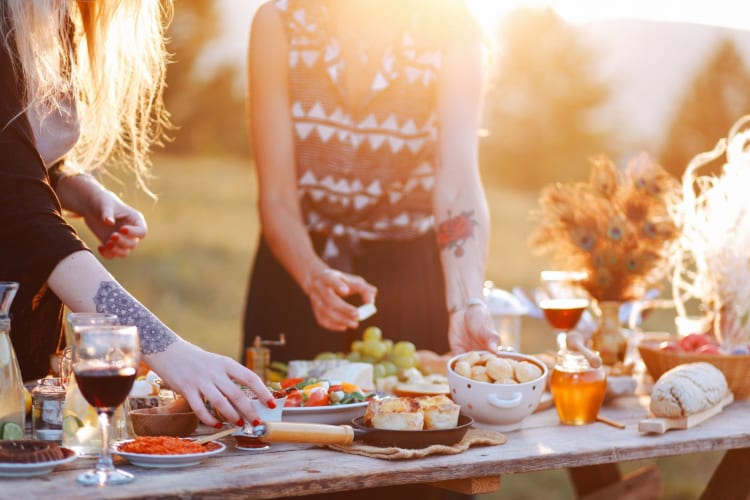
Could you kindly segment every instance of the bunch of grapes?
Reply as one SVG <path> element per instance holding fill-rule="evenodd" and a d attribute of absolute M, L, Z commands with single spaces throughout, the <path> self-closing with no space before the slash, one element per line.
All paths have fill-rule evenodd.
<path fill-rule="evenodd" d="M 356 340 L 352 343 L 350 352 L 346 354 L 322 353 L 315 358 L 320 359 L 342 358 L 354 362 L 367 362 L 373 364 L 373 373 L 375 379 L 398 374 L 402 370 L 417 367 L 418 361 L 415 344 L 408 341 L 400 341 L 395 343 L 389 339 L 384 339 L 381 329 L 375 326 L 369 326 L 363 332 L 361 340 Z"/>

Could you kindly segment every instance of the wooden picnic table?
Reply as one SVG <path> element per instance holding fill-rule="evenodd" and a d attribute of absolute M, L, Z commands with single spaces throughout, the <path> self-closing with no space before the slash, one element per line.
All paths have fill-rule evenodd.
<path fill-rule="evenodd" d="M 670 431 L 661 435 L 645 435 L 638 432 L 637 422 L 648 415 L 648 396 L 617 398 L 602 409 L 602 415 L 627 425 L 623 430 L 600 423 L 574 427 L 559 424 L 554 408 L 538 412 L 525 420 L 522 429 L 508 433 L 505 445 L 472 448 L 461 454 L 436 456 L 395 462 L 353 455 L 308 445 L 274 444 L 269 450 L 252 452 L 235 450 L 233 438 L 226 438 L 227 450 L 195 466 L 171 469 L 151 469 L 135 467 L 118 458 L 117 465 L 137 475 L 131 484 L 103 488 L 80 486 L 74 478 L 82 470 L 93 466 L 95 459 L 81 458 L 60 467 L 48 476 L 0 480 L 1 498 L 46 498 L 58 500 L 68 498 L 196 498 L 224 496 L 250 498 L 272 498 L 351 490 L 388 485 L 426 483 L 459 491 L 481 493 L 499 489 L 501 476 L 554 469 L 569 469 L 578 494 L 583 498 L 654 498 L 658 494 L 658 471 L 654 468 L 623 479 L 617 465 L 621 462 L 720 450 L 727 451 L 706 488 L 703 498 L 748 498 L 750 491 L 750 401 L 735 402 L 718 415 L 691 429 Z"/>

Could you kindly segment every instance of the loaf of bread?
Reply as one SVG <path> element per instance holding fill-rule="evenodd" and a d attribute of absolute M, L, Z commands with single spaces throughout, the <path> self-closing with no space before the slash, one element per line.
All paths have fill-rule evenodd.
<path fill-rule="evenodd" d="M 726 379 L 722 372 L 710 363 L 702 362 L 697 362 L 679 365 L 665 372 L 654 385 L 651 395 L 650 411 L 656 417 L 674 418 L 688 416 L 707 409 L 719 403 L 729 392 Z"/>

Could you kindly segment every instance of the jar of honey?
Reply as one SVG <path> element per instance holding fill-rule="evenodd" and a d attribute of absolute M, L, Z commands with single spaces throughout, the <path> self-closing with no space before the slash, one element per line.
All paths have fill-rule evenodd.
<path fill-rule="evenodd" d="M 602 365 L 594 369 L 582 353 L 563 348 L 558 353 L 556 365 L 552 372 L 550 380 L 550 386 L 557 412 L 562 423 L 568 425 L 582 425 L 595 422 L 604 398 L 607 386 L 606 374 Z"/>

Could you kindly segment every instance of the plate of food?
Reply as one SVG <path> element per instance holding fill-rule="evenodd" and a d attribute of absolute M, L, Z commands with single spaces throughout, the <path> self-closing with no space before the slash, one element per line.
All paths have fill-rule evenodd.
<path fill-rule="evenodd" d="M 376 397 L 375 393 L 363 390 L 356 384 L 345 382 L 298 377 L 286 379 L 280 382 L 279 390 L 286 394 L 286 400 L 282 415 L 282 421 L 327 424 L 348 424 L 355 418 L 363 415 L 368 405 L 368 401 Z"/>
<path fill-rule="evenodd" d="M 113 444 L 112 451 L 116 454 L 128 460 L 131 464 L 142 467 L 157 468 L 171 468 L 191 466 L 199 463 L 204 459 L 222 452 L 226 447 L 223 443 L 216 441 L 210 441 L 204 444 L 198 444 L 189 439 L 167 436 L 139 436 L 134 439 L 120 441 Z"/>
<path fill-rule="evenodd" d="M 51 472 L 58 466 L 75 460 L 77 456 L 73 450 L 40 440 L 8 440 L 0 442 L 0 477 L 29 477 L 47 474 Z"/>
<path fill-rule="evenodd" d="M 368 402 L 359 402 L 346 404 L 322 406 L 300 407 L 285 407 L 282 416 L 282 421 L 315 423 L 336 425 L 339 424 L 349 424 L 353 419 L 364 415 Z"/>

